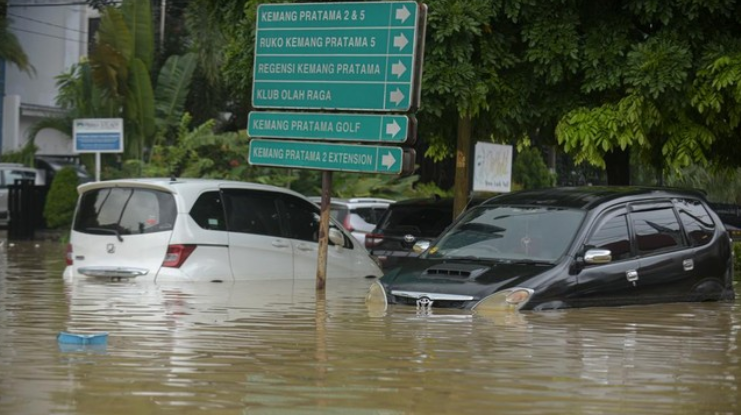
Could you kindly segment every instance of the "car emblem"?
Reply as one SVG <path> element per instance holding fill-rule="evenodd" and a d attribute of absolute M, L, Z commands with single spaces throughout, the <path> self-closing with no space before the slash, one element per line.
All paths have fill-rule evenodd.
<path fill-rule="evenodd" d="M 417 309 L 424 310 L 429 310 L 432 308 L 433 302 L 430 298 L 426 296 L 421 296 L 423 297 L 418 298 L 416 302 Z"/>
<path fill-rule="evenodd" d="M 108 245 L 107 243 L 106 249 L 109 254 L 111 254 L 115 253 L 115 245 L 113 243 L 109 243 Z"/>
<path fill-rule="evenodd" d="M 406 235 L 404 235 L 403 239 L 405 243 L 409 243 L 410 244 L 415 242 L 416 238 L 414 235 L 408 234 Z"/>

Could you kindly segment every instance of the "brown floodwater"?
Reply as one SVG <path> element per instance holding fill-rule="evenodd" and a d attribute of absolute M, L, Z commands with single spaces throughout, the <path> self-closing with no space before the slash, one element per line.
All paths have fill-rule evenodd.
<path fill-rule="evenodd" d="M 158 285 L 141 282 L 66 281 L 62 278 L 64 248 L 59 242 L 5 242 L 0 248 L 0 414 L 167 414 L 432 414 L 741 414 L 739 387 L 741 383 L 741 307 L 736 303 L 669 304 L 618 308 L 596 308 L 556 312 L 482 316 L 456 311 L 423 313 L 411 308 L 391 308 L 383 312 L 367 309 L 363 299 L 372 280 L 328 281 L 325 295 L 315 293 L 313 282 L 276 281 L 259 283 Z M 108 331 L 108 344 L 101 346 L 58 345 L 56 335 L 61 331 L 86 334 Z"/>

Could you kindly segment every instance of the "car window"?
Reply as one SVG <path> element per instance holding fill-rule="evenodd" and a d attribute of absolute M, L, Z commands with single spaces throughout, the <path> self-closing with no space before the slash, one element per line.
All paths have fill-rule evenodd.
<path fill-rule="evenodd" d="M 290 195 L 283 195 L 286 221 L 288 225 L 288 237 L 301 240 L 310 241 L 318 241 L 319 217 L 319 212 L 317 208 L 308 202 Z"/>
<path fill-rule="evenodd" d="M 712 220 L 710 215 L 700 201 L 694 200 L 679 200 L 676 204 L 680 218 L 691 243 L 694 246 L 701 246 L 710 242 L 714 233 L 715 225 Z"/>
<path fill-rule="evenodd" d="M 410 233 L 419 236 L 438 236 L 452 221 L 452 209 L 445 209 L 436 207 L 424 206 L 398 206 L 388 211 L 379 227 L 383 229 L 385 233 Z"/>
<path fill-rule="evenodd" d="M 75 231 L 94 234 L 103 234 L 118 233 L 123 235 L 128 234 L 140 234 L 172 230 L 177 213 L 174 198 L 171 193 L 149 189 L 127 188 L 107 188 L 89 191 L 82 195 L 79 206 L 73 226 Z"/>
<path fill-rule="evenodd" d="M 234 189 L 228 189 L 223 192 L 227 218 L 228 230 L 232 232 L 237 232 L 271 236 L 282 236 L 279 213 L 278 214 L 276 193 L 268 192 Z"/>
<path fill-rule="evenodd" d="M 464 213 L 456 225 L 447 231 L 434 246 L 429 249 L 429 258 L 466 258 L 512 260 L 530 260 L 551 262 L 562 256 L 571 244 L 575 234 L 580 227 L 584 217 L 584 210 L 543 207 L 491 205 L 477 207 Z"/>
<path fill-rule="evenodd" d="M 202 228 L 208 230 L 226 231 L 226 226 L 225 215 L 220 193 L 215 191 L 210 191 L 201 194 L 194 204 L 190 211 L 190 215 L 197 224 Z"/>
<path fill-rule="evenodd" d="M 306 241 L 317 242 L 318 238 L 320 222 L 320 210 L 311 203 L 291 195 L 282 195 L 284 216 L 288 225 L 288 237 Z M 349 238 L 345 237 L 343 246 L 352 250 L 353 246 Z M 335 223 L 330 222 L 329 228 L 339 229 Z M 330 239 L 328 245 L 335 245 Z M 330 211 L 330 218 L 332 216 Z"/>
<path fill-rule="evenodd" d="M 677 218 L 672 207 L 668 206 L 666 207 L 639 211 L 630 213 L 630 218 L 635 234 L 638 251 L 643 254 L 674 249 L 680 246 L 684 245 L 681 229 Z"/>
<path fill-rule="evenodd" d="M 623 260 L 631 258 L 630 234 L 629 234 L 627 218 L 625 212 L 616 213 L 612 214 L 601 222 L 592 234 L 587 243 L 587 247 L 599 249 L 607 249 L 611 251 L 613 261 Z"/>
<path fill-rule="evenodd" d="M 370 224 L 377 224 L 380 218 L 385 211 L 385 208 L 381 209 L 373 207 L 366 207 L 362 208 L 355 208 L 352 212 L 356 214 L 366 222 Z"/>
<path fill-rule="evenodd" d="M 15 170 L 5 170 L 4 185 L 9 186 L 15 184 L 16 180 L 27 180 L 36 181 L 36 173 L 31 171 Z"/>

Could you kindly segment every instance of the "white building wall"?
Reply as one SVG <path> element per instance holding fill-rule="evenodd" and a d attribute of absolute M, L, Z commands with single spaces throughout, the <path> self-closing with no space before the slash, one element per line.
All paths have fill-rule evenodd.
<path fill-rule="evenodd" d="M 56 81 L 55 77 L 65 72 L 83 56 L 87 54 L 87 33 L 88 19 L 92 10 L 85 5 L 76 5 L 68 0 L 8 0 L 7 17 L 13 21 L 9 29 L 17 37 L 31 64 L 35 69 L 35 73 L 29 74 L 20 71 L 14 65 L 6 64 L 5 97 L 20 96 L 20 110 L 13 119 L 13 111 L 4 111 L 2 145 L 2 152 L 19 150 L 28 142 L 27 134 L 29 127 L 42 117 L 59 114 L 55 101 L 57 94 Z M 39 154 L 72 154 L 71 138 L 53 130 L 44 130 L 37 136 L 35 141 Z M 11 120 L 5 117 L 10 114 Z"/>

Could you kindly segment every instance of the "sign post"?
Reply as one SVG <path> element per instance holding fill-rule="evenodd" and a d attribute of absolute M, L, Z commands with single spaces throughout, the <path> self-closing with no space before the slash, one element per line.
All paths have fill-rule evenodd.
<path fill-rule="evenodd" d="M 316 288 L 321 291 L 325 287 L 331 171 L 397 174 L 413 173 L 415 159 L 414 150 L 397 145 L 413 145 L 416 137 L 416 120 L 407 114 L 419 108 L 426 14 L 427 6 L 413 1 L 378 1 L 374 2 L 301 3 L 262 4 L 258 5 L 253 73 L 252 106 L 262 110 L 249 114 L 248 131 L 250 138 L 249 163 L 254 165 L 323 170 L 319 250 Z"/>
<path fill-rule="evenodd" d="M 73 148 L 76 153 L 95 153 L 96 166 L 95 171 L 95 180 L 100 181 L 101 153 L 120 153 L 124 151 L 123 119 L 119 118 L 103 118 L 99 119 L 75 119 L 73 122 Z"/>

